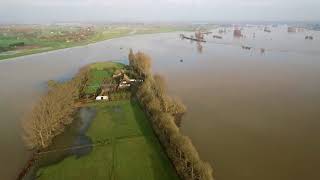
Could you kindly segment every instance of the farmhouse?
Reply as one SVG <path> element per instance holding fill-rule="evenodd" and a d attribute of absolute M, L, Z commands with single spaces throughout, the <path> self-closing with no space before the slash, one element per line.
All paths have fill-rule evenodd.
<path fill-rule="evenodd" d="M 269 27 L 265 27 L 264 30 L 264 32 L 266 32 L 270 33 L 271 31 Z"/>
<path fill-rule="evenodd" d="M 297 32 L 297 28 L 295 27 L 288 27 L 288 32 L 291 33 L 296 33 Z"/>
<path fill-rule="evenodd" d="M 242 33 L 241 30 L 237 29 L 235 29 L 233 34 L 235 38 L 236 37 L 242 37 Z"/>
<path fill-rule="evenodd" d="M 124 71 L 122 70 L 118 70 L 113 74 L 112 78 L 116 78 L 121 77 L 124 73 Z"/>
<path fill-rule="evenodd" d="M 91 71 L 91 78 L 85 90 L 85 95 L 86 99 L 94 99 L 98 101 L 105 100 L 109 100 L 115 98 L 112 96 L 117 96 L 117 94 L 122 93 L 131 87 L 134 83 L 138 83 L 144 81 L 142 80 L 136 79 L 132 79 L 127 75 L 123 69 L 118 69 L 113 72 L 113 74 L 106 72 L 108 71 L 95 69 Z"/>

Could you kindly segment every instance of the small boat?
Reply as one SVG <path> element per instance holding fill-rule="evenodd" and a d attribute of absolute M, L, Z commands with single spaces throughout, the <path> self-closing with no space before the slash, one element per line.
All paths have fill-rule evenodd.
<path fill-rule="evenodd" d="M 222 39 L 222 36 L 214 35 L 213 34 L 213 38 L 216 39 Z"/>

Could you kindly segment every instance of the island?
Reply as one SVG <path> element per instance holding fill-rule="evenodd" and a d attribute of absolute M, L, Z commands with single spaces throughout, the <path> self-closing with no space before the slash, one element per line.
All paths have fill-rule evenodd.
<path fill-rule="evenodd" d="M 180 118 L 187 110 L 183 103 L 178 99 L 168 95 L 166 81 L 160 74 L 153 75 L 151 71 L 151 57 L 141 52 L 134 53 L 131 49 L 128 57 L 129 61 L 128 65 L 114 62 L 101 62 L 90 64 L 84 67 L 71 80 L 64 82 L 48 81 L 48 93 L 40 99 L 24 122 L 23 127 L 25 131 L 24 136 L 27 146 L 35 152 L 27 165 L 19 175 L 19 180 L 27 176 L 39 179 L 125 179 L 181 179 L 208 180 L 213 179 L 212 169 L 209 164 L 201 160 L 197 151 L 190 139 L 182 134 L 179 129 Z M 84 108 L 90 108 L 94 113 L 82 135 L 89 139 L 88 142 L 77 144 L 71 141 L 69 146 L 61 148 L 49 148 L 55 144 L 56 139 L 68 131 L 70 126 L 77 120 L 76 115 Z M 45 163 L 52 157 L 62 152 L 69 152 L 63 158 Z M 86 151 L 80 155 L 74 152 L 82 148 Z"/>

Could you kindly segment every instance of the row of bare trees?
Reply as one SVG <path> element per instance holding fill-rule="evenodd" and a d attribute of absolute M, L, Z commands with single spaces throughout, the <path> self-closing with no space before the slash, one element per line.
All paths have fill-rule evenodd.
<path fill-rule="evenodd" d="M 207 163 L 201 160 L 197 151 L 189 138 L 183 135 L 180 131 L 177 125 L 177 116 L 186 112 L 186 107 L 179 99 L 171 97 L 167 95 L 167 85 L 165 79 L 159 75 L 152 76 L 150 72 L 150 66 L 149 69 L 145 69 L 145 77 L 144 81 L 138 89 L 136 96 L 150 117 L 153 128 L 163 146 L 164 146 L 169 157 L 174 165 L 177 172 L 182 179 L 203 180 L 213 180 L 213 174 L 212 167 Z M 132 58 L 129 62 L 131 66 L 139 63 L 136 62 L 141 60 L 140 58 L 136 58 L 136 54 L 131 51 L 129 55 L 129 59 Z M 149 57 L 139 51 L 139 57 Z M 134 67 L 135 71 L 136 67 Z"/>
<path fill-rule="evenodd" d="M 54 81 L 49 81 L 48 84 L 49 90 L 47 94 L 41 97 L 38 103 L 34 106 L 32 110 L 25 118 L 22 123 L 24 131 L 23 138 L 29 148 L 34 149 L 41 149 L 45 148 L 50 145 L 54 137 L 59 134 L 63 132 L 65 126 L 71 123 L 73 119 L 73 114 L 75 110 L 75 101 L 78 100 L 85 85 L 88 77 L 88 67 L 86 67 L 81 69 L 77 75 L 71 80 L 67 82 L 62 83 L 58 83 Z"/>
<path fill-rule="evenodd" d="M 150 74 L 151 64 L 151 58 L 147 54 L 140 52 L 138 52 L 134 54 L 132 49 L 130 49 L 129 56 L 128 55 L 129 62 L 129 66 L 132 67 L 133 70 L 141 76 L 139 77 L 145 77 Z"/>

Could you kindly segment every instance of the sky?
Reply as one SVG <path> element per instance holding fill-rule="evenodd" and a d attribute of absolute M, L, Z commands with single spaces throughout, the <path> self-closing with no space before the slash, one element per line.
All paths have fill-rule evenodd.
<path fill-rule="evenodd" d="M 188 22 L 201 21 L 277 21 L 320 21 L 320 0 L 0 0 L 0 22 L 11 23 L 39 23 L 87 21 L 106 22 L 112 21 L 114 22 L 133 21 L 145 22 L 162 21 L 166 22 L 173 21 L 184 21 Z"/>

